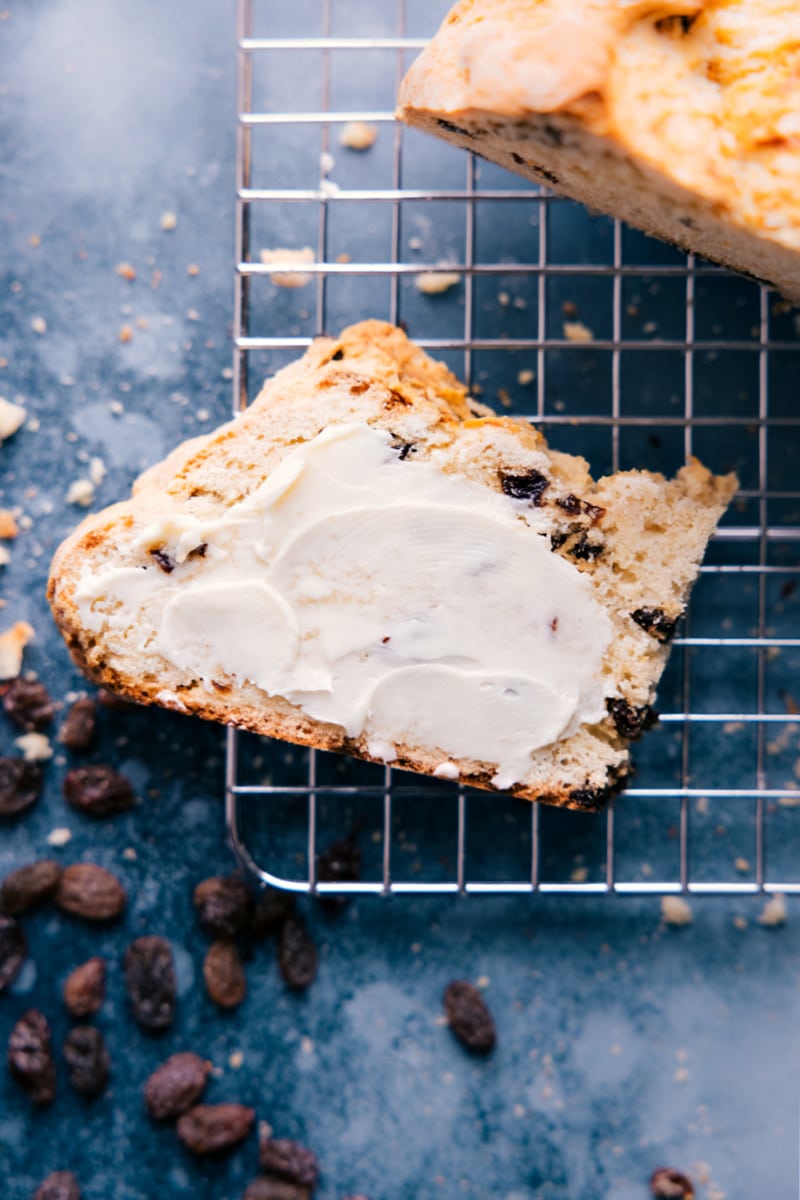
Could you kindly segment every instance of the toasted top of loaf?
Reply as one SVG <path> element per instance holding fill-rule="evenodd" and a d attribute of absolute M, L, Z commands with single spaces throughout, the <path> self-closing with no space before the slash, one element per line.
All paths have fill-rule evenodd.
<path fill-rule="evenodd" d="M 791 294 L 800 295 L 800 265 L 789 278 L 769 256 L 761 263 L 719 235 L 703 237 L 702 221 L 721 221 L 794 255 L 800 250 L 800 8 L 788 0 L 460 0 L 406 76 L 400 92 L 398 116 L 448 136 L 448 123 L 478 139 L 480 152 L 652 232 L 736 266 L 759 272 Z M 673 186 L 670 197 L 685 220 L 674 229 L 666 217 L 598 182 L 593 188 L 590 174 L 612 175 L 621 156 L 637 164 L 640 173 L 616 180 L 620 192 Z M 492 140 L 515 126 L 518 141 L 533 121 L 539 146 L 520 150 L 511 161 L 491 151 Z M 569 164 L 570 145 L 583 160 L 585 178 Z M 684 206 L 687 196 L 702 198 L 706 212 Z M 549 125 L 535 122 L 536 115 L 555 117 Z M 425 118 L 442 121 L 437 131 Z"/>
<path fill-rule="evenodd" d="M 449 751 L 419 736 L 408 745 L 398 737 L 388 751 L 365 732 L 311 717 L 300 704 L 269 694 L 243 677 L 204 678 L 201 670 L 182 669 L 158 650 L 147 603 L 137 612 L 103 598 L 89 610 L 80 596 L 111 572 L 136 568 L 134 582 L 168 583 L 172 595 L 209 577 L 214 552 L 203 542 L 177 558 L 147 541 L 147 529 L 192 521 L 198 530 L 220 528 L 220 520 L 245 509 L 305 451 L 350 430 L 372 429 L 397 448 L 398 467 L 421 476 L 419 464 L 436 466 L 436 477 L 470 481 L 480 510 L 482 500 L 513 515 L 513 529 L 529 529 L 530 538 L 570 565 L 568 572 L 604 611 L 609 631 L 601 672 L 608 704 L 596 719 L 532 754 L 524 776 L 510 789 L 520 795 L 579 808 L 596 808 L 627 773 L 629 739 L 645 725 L 674 625 L 683 610 L 707 541 L 737 484 L 733 477 L 716 478 L 694 459 L 671 481 L 647 472 L 624 472 L 594 482 L 583 459 L 551 451 L 540 433 L 524 421 L 496 417 L 470 399 L 465 388 L 448 370 L 415 347 L 398 328 L 369 320 L 345 330 L 339 339 L 318 338 L 300 360 L 279 372 L 242 416 L 208 435 L 186 443 L 138 479 L 131 499 L 88 517 L 56 552 L 48 590 L 54 615 L 78 664 L 95 680 L 140 702 L 156 703 L 319 748 L 339 750 L 488 788 L 497 777 L 497 763 Z"/>

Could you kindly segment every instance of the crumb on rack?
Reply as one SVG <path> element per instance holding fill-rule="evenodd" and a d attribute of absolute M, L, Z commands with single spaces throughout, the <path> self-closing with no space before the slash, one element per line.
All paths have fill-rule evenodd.
<path fill-rule="evenodd" d="M 42 239 L 40 235 L 34 233 L 28 236 L 28 245 L 34 248 L 40 247 L 42 243 Z"/>
<path fill-rule="evenodd" d="M 418 275 L 415 280 L 416 289 L 421 293 L 427 295 L 439 295 L 447 292 L 461 281 L 461 274 L 454 271 L 441 270 L 424 272 Z"/>
<path fill-rule="evenodd" d="M 89 479 L 92 485 L 96 487 L 102 483 L 106 475 L 106 466 L 103 460 L 98 457 L 91 457 L 89 465 Z"/>
<path fill-rule="evenodd" d="M 500 388 L 497 393 L 498 400 L 501 406 L 507 409 L 509 409 L 514 405 L 511 397 L 506 389 Z"/>
<path fill-rule="evenodd" d="M 160 218 L 160 226 L 163 231 L 171 231 L 175 229 L 177 225 L 177 216 L 175 212 L 171 211 L 165 211 Z"/>
<path fill-rule="evenodd" d="M 133 335 L 133 327 L 129 324 L 123 324 L 120 328 L 118 334 L 118 339 L 120 343 L 126 344 L 131 342 Z"/>
<path fill-rule="evenodd" d="M 31 625 L 24 621 L 18 621 L 0 635 L 0 680 L 6 681 L 17 678 L 20 674 L 24 649 L 34 636 L 34 630 Z"/>
<path fill-rule="evenodd" d="M 777 927 L 782 925 L 786 922 L 787 916 L 787 909 L 785 896 L 781 893 L 776 893 L 768 900 L 758 918 L 759 924 L 766 927 Z"/>
<path fill-rule="evenodd" d="M 575 321 L 566 321 L 563 325 L 563 329 L 564 337 L 569 341 L 577 343 L 589 343 L 594 341 L 594 333 L 585 325 L 581 322 Z"/>
<path fill-rule="evenodd" d="M 196 277 L 199 276 L 201 268 L 198 264 L 194 263 L 190 263 L 187 267 L 187 274 L 192 277 Z"/>
<path fill-rule="evenodd" d="M 228 1058 L 228 1064 L 232 1070 L 239 1070 L 242 1066 L 244 1062 L 244 1053 L 240 1050 L 236 1050 L 231 1053 Z"/>
<path fill-rule="evenodd" d="M 498 302 L 501 307 L 507 307 L 510 303 L 511 299 L 510 294 L 506 291 L 499 291 L 497 298 Z"/>
<path fill-rule="evenodd" d="M 523 369 L 518 372 L 517 380 L 520 386 L 527 386 L 534 382 L 535 378 L 535 372 L 531 369 Z"/>
<path fill-rule="evenodd" d="M 307 245 L 299 249 L 280 248 L 264 249 L 260 250 L 260 261 L 267 266 L 276 263 L 291 265 L 309 264 L 314 262 L 315 256 L 313 249 Z M 298 271 L 278 271 L 270 274 L 269 279 L 275 286 L 292 289 L 307 285 L 313 277 L 310 273 Z"/>
<path fill-rule="evenodd" d="M 41 762 L 49 760 L 53 755 L 53 750 L 49 739 L 42 733 L 33 731 L 16 738 L 14 743 L 22 752 L 24 759 L 31 762 Z"/>
<path fill-rule="evenodd" d="M 0 442 L 4 441 L 15 434 L 26 418 L 27 414 L 25 408 L 20 405 L 11 402 L 4 398 L 0 397 Z"/>
<path fill-rule="evenodd" d="M 332 154 L 328 151 L 322 151 L 319 160 L 320 170 L 323 175 L 327 175 L 331 173 L 335 166 L 335 160 Z"/>
<path fill-rule="evenodd" d="M 8 564 L 11 560 L 11 556 L 8 548 L 4 546 L 0 546 L 0 566 L 4 566 Z"/>
<path fill-rule="evenodd" d="M 82 507 L 88 507 L 93 502 L 95 494 L 95 489 L 93 484 L 90 479 L 84 478 L 79 478 L 71 483 L 65 497 L 67 503 L 76 505 Z"/>
<path fill-rule="evenodd" d="M 340 131 L 339 142 L 342 146 L 355 151 L 364 151 L 372 147 L 378 136 L 377 126 L 361 121 L 352 121 L 346 123 Z"/>
<path fill-rule="evenodd" d="M 738 930 L 743 931 L 747 929 L 748 922 L 742 915 L 735 915 L 732 919 L 733 926 Z"/>
<path fill-rule="evenodd" d="M 122 261 L 116 265 L 115 270 L 116 274 L 122 278 L 130 282 L 134 281 L 137 275 L 136 270 L 130 262 Z"/>
<path fill-rule="evenodd" d="M 413 236 L 408 239 L 409 250 L 416 252 L 422 249 L 422 239 L 418 236 Z"/>
<path fill-rule="evenodd" d="M 662 918 L 666 924 L 677 927 L 690 925 L 693 921 L 693 915 L 691 907 L 687 901 L 680 896 L 672 895 L 666 895 L 661 898 L 661 908 Z"/>
<path fill-rule="evenodd" d="M 570 880 L 574 883 L 584 883 L 588 878 L 588 868 L 585 866 L 578 866 L 573 869 L 570 874 Z"/>
<path fill-rule="evenodd" d="M 56 827 L 49 832 L 45 839 L 48 845 L 55 847 L 63 847 L 72 839 L 72 831 L 66 827 Z"/>
<path fill-rule="evenodd" d="M 45 334 L 47 330 L 47 324 L 45 319 L 41 316 L 37 315 L 31 319 L 30 325 L 33 332 L 40 336 Z"/>
<path fill-rule="evenodd" d="M 747 858 L 740 856 L 735 859 L 734 865 L 737 872 L 744 874 L 750 873 L 751 865 Z"/>

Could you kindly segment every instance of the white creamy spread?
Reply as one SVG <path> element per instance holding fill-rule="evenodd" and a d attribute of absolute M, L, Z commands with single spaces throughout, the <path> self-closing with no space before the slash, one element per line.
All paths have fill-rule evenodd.
<path fill-rule="evenodd" d="M 193 679 L 253 685 L 271 696 L 281 695 L 315 719 L 340 725 L 351 738 L 365 735 L 370 753 L 389 762 L 398 744 L 421 747 L 442 759 L 471 758 L 496 764 L 495 786 L 525 782 L 532 752 L 604 717 L 606 709 L 601 663 L 612 634 L 610 618 L 595 597 L 591 580 L 551 550 L 539 511 L 460 475 L 447 474 L 432 461 L 401 460 L 386 431 L 351 424 L 333 426 L 290 451 L 266 482 L 216 520 L 171 514 L 145 529 L 136 543 L 148 563 L 85 576 L 75 592 L 82 621 L 90 631 L 122 630 L 139 639 L 139 651 L 161 655 Z M 170 557 L 175 567 L 168 573 L 148 554 L 153 548 Z"/>

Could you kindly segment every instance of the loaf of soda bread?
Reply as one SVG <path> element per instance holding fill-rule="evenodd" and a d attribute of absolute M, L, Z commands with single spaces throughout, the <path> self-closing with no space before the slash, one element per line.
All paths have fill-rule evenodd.
<path fill-rule="evenodd" d="M 213 433 L 186 443 L 139 479 L 131 498 L 87 517 L 55 554 L 48 588 L 53 613 L 75 660 L 91 679 L 135 701 L 157 704 L 286 740 L 572 808 L 596 811 L 629 773 L 629 743 L 647 725 L 668 648 L 711 534 L 736 488 L 734 476 L 716 477 L 693 459 L 671 480 L 639 470 L 593 480 L 584 459 L 550 450 L 541 434 L 525 421 L 492 415 L 452 374 L 388 324 L 367 320 L 334 337 L 317 338 L 301 359 L 271 378 L 248 410 Z"/>
<path fill-rule="evenodd" d="M 792 0 L 460 0 L 402 81 L 397 115 L 410 125 L 428 131 L 637 228 L 774 285 L 791 301 L 800 303 L 800 6 Z"/>

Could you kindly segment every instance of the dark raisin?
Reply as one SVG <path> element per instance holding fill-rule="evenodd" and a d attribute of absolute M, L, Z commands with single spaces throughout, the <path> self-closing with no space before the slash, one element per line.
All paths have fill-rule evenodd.
<path fill-rule="evenodd" d="M 122 813 L 131 809 L 135 802 L 134 792 L 128 780 L 110 766 L 101 763 L 87 766 L 73 768 L 67 772 L 63 785 L 64 796 L 70 806 L 86 815 L 97 818 L 103 818 Z"/>
<path fill-rule="evenodd" d="M 172 953 L 168 942 L 161 937 L 151 935 L 135 939 L 126 950 L 124 958 L 124 968 L 125 980 L 135 1020 L 143 1028 L 150 1031 L 162 1031 L 172 1023 L 176 1001 L 176 983 Z"/>
<path fill-rule="evenodd" d="M 268 887 L 257 896 L 251 916 L 249 928 L 250 935 L 254 940 L 259 941 L 272 934 L 278 932 L 284 923 L 295 911 L 295 899 L 292 893 Z"/>
<path fill-rule="evenodd" d="M 208 546 L 208 543 L 203 542 L 189 552 L 186 558 L 205 558 Z"/>
<path fill-rule="evenodd" d="M 519 165 L 525 165 L 525 160 L 522 156 L 515 152 L 512 152 L 511 155 L 513 161 Z"/>
<path fill-rule="evenodd" d="M 205 1089 L 210 1065 L 193 1052 L 181 1052 L 173 1055 L 151 1074 L 145 1084 L 144 1093 L 145 1104 L 151 1117 L 156 1120 L 175 1120 L 195 1105 Z"/>
<path fill-rule="evenodd" d="M 207 878 L 195 887 L 193 895 L 193 902 L 201 926 L 206 933 L 213 937 L 231 938 L 246 928 L 249 922 L 252 901 L 249 891 L 241 879 L 235 876 L 219 877 Z"/>
<path fill-rule="evenodd" d="M 167 551 L 162 548 L 150 549 L 150 555 L 164 572 L 168 574 L 172 573 L 176 565 L 175 560 L 171 557 Z"/>
<path fill-rule="evenodd" d="M 316 976 L 318 956 L 316 947 L 302 923 L 298 919 L 290 918 L 282 926 L 278 941 L 278 960 L 280 972 L 287 985 L 296 990 L 302 990 L 308 987 Z"/>
<path fill-rule="evenodd" d="M 552 551 L 558 550 L 568 539 L 571 536 L 571 532 L 560 531 L 551 534 L 550 545 Z"/>
<path fill-rule="evenodd" d="M 564 512 L 571 516 L 579 515 L 581 511 L 582 503 L 576 495 L 572 494 L 566 496 L 557 498 L 556 503 Z"/>
<path fill-rule="evenodd" d="M 119 916 L 125 907 L 127 897 L 124 888 L 113 874 L 100 866 L 88 863 L 78 863 L 64 868 L 55 895 L 55 900 L 59 907 L 72 914 L 93 921 L 111 920 Z"/>
<path fill-rule="evenodd" d="M 22 928 L 12 916 L 0 915 L 0 994 L 4 991 L 18 975 L 26 958 L 27 950 L 25 937 Z"/>
<path fill-rule="evenodd" d="M 251 1181 L 244 1192 L 243 1200 L 311 1200 L 311 1189 L 302 1187 L 279 1178 L 264 1176 Z"/>
<path fill-rule="evenodd" d="M 794 579 L 789 579 L 782 584 L 780 590 L 780 598 L 783 600 L 788 600 L 793 596 L 797 588 L 797 581 Z"/>
<path fill-rule="evenodd" d="M 559 128 L 548 122 L 543 125 L 541 129 L 541 139 L 551 146 L 562 146 L 564 139 L 563 134 Z"/>
<path fill-rule="evenodd" d="M 631 613 L 631 617 L 641 628 L 661 642 L 669 642 L 674 635 L 677 624 L 679 618 L 669 618 L 661 608 L 640 608 Z"/>
<path fill-rule="evenodd" d="M 81 1200 L 81 1190 L 77 1179 L 71 1171 L 59 1171 L 52 1173 L 45 1178 L 34 1193 L 33 1200 Z"/>
<path fill-rule="evenodd" d="M 60 730 L 59 739 L 67 748 L 76 751 L 85 751 L 91 748 L 95 738 L 96 730 L 96 703 L 90 696 L 81 696 L 70 707 Z"/>
<path fill-rule="evenodd" d="M 338 839 L 329 845 L 317 858 L 316 876 L 318 881 L 332 883 L 355 882 L 361 878 L 362 853 L 357 841 L 357 833 L 354 829 L 346 838 Z M 339 906 L 346 902 L 346 897 L 326 897 L 321 900 L 323 904 Z"/>
<path fill-rule="evenodd" d="M 26 732 L 43 729 L 53 720 L 55 707 L 44 685 L 40 682 L 18 678 L 13 681 L 3 697 L 3 706 L 6 713 L 15 725 Z"/>
<path fill-rule="evenodd" d="M 616 698 L 607 700 L 607 707 L 618 733 L 629 741 L 638 738 L 644 730 L 654 722 L 654 714 L 650 705 L 634 706 L 623 699 Z"/>
<path fill-rule="evenodd" d="M 98 957 L 93 957 L 75 968 L 66 979 L 63 989 L 64 1002 L 70 1014 L 77 1019 L 95 1014 L 102 1006 L 105 997 L 106 967 L 105 959 Z"/>
<path fill-rule="evenodd" d="M 471 983 L 465 980 L 455 980 L 450 983 L 445 990 L 443 999 L 445 1011 L 451 1030 L 461 1043 L 471 1050 L 480 1053 L 488 1053 L 494 1047 L 496 1040 L 496 1032 L 492 1015 L 480 991 Z"/>
<path fill-rule="evenodd" d="M 237 1006 L 244 1000 L 246 993 L 246 978 L 239 953 L 233 942 L 223 939 L 218 939 L 212 943 L 206 954 L 203 966 L 203 975 L 208 995 L 214 1003 L 224 1008 L 232 1008 Z"/>
<path fill-rule="evenodd" d="M 331 361 L 340 361 L 344 359 L 344 352 L 341 348 L 337 349 L 331 357 Z"/>
<path fill-rule="evenodd" d="M 60 864 L 52 860 L 40 860 L 31 864 L 24 866 L 7 876 L 0 887 L 0 911 L 12 915 L 19 915 L 34 907 L 54 892 L 58 885 L 61 874 Z"/>
<path fill-rule="evenodd" d="M 606 804 L 613 794 L 613 789 L 609 787 L 596 787 L 586 786 L 571 791 L 569 796 L 572 806 L 581 810 L 592 812 L 598 811 Z"/>
<path fill-rule="evenodd" d="M 16 817 L 31 809 L 40 796 L 42 788 L 42 772 L 36 765 L 21 758 L 0 757 L 0 817 Z"/>
<path fill-rule="evenodd" d="M 23 1014 L 12 1029 L 8 1045 L 8 1064 L 11 1075 L 25 1091 L 33 1102 L 39 1105 L 49 1105 L 55 1099 L 56 1085 L 56 1075 L 52 1049 L 51 1031 L 46 1018 L 39 1010 L 31 1009 Z"/>
<path fill-rule="evenodd" d="M 399 440 L 392 444 L 392 448 L 398 451 L 398 457 L 400 461 L 405 461 L 411 452 L 415 450 L 415 444 L 406 442 Z"/>
<path fill-rule="evenodd" d="M 658 1168 L 653 1173 L 650 1180 L 650 1188 L 652 1196 L 664 1200 L 694 1200 L 695 1192 L 692 1182 L 686 1175 L 672 1168 Z"/>
<path fill-rule="evenodd" d="M 256 1115 L 253 1109 L 233 1102 L 213 1105 L 197 1105 L 180 1117 L 177 1126 L 178 1136 L 192 1153 L 199 1155 L 223 1153 L 232 1149 L 246 1139 L 251 1130 Z"/>
<path fill-rule="evenodd" d="M 553 172 L 540 165 L 531 164 L 533 170 L 539 175 L 556 187 L 559 183 L 559 177 Z"/>
<path fill-rule="evenodd" d="M 447 131 L 462 136 L 470 138 L 473 136 L 471 132 L 464 129 L 451 122 L 441 118 L 437 119 L 439 127 Z"/>
<path fill-rule="evenodd" d="M 524 474 L 508 474 L 501 472 L 501 484 L 503 492 L 514 499 L 529 500 L 533 506 L 541 506 L 543 494 L 550 485 L 549 479 L 537 470 L 532 469 Z"/>
<path fill-rule="evenodd" d="M 590 542 L 584 533 L 577 540 L 567 551 L 573 559 L 581 561 L 594 561 L 603 551 L 604 547 L 602 543 Z"/>
<path fill-rule="evenodd" d="M 319 1170 L 316 1157 L 313 1152 L 301 1144 L 290 1139 L 275 1139 L 269 1136 L 259 1138 L 259 1166 L 263 1170 L 302 1187 L 314 1188 L 318 1178 Z"/>
<path fill-rule="evenodd" d="M 92 1026 L 78 1026 L 70 1031 L 65 1041 L 63 1053 L 67 1064 L 70 1082 L 77 1092 L 87 1098 L 95 1098 L 103 1092 L 107 1084 L 110 1071 L 110 1057 L 102 1033 Z"/>

